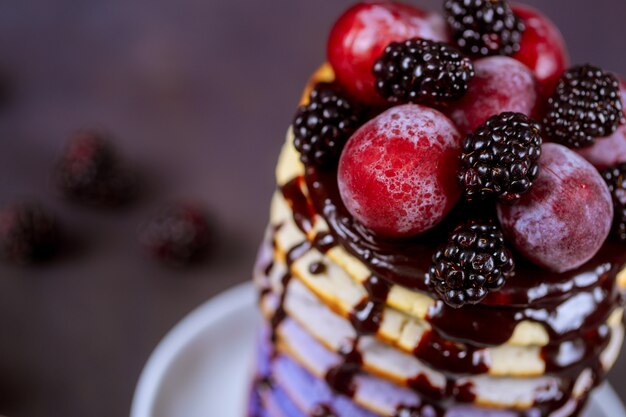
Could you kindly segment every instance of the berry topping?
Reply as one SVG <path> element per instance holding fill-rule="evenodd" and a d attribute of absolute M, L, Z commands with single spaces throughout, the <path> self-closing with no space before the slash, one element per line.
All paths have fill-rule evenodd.
<path fill-rule="evenodd" d="M 135 188 L 134 178 L 122 168 L 120 160 L 107 137 L 103 134 L 91 131 L 82 131 L 71 138 L 57 166 L 56 176 L 59 187 L 68 198 L 84 203 L 102 206 L 113 206 L 125 203 L 131 198 Z"/>
<path fill-rule="evenodd" d="M 538 161 L 541 154 L 542 141 L 539 124 L 521 113 L 504 113 L 493 117 L 472 134 L 468 135 L 464 141 L 459 174 L 459 180 L 468 201 L 497 197 L 501 201 L 510 203 L 519 199 L 521 195 L 527 192 L 530 188 L 539 171 Z"/>
<path fill-rule="evenodd" d="M 502 55 L 511 55 L 520 50 L 520 43 L 525 27 L 522 21 L 511 9 L 507 1 L 503 0 L 446 0 L 444 6 L 448 23 L 458 46 L 466 53 L 479 56 Z"/>
<path fill-rule="evenodd" d="M 454 48 L 444 43 L 427 40 L 414 39 L 401 42 L 393 42 L 386 48 L 382 57 L 376 61 L 373 70 L 376 77 L 376 87 L 379 93 L 390 103 L 437 103 L 456 100 L 462 97 L 467 90 L 469 81 L 474 75 L 473 63 Z"/>
<path fill-rule="evenodd" d="M 568 52 L 562 36 L 557 26 L 541 13 L 526 5 L 517 4 L 512 6 L 513 11 L 523 20 L 526 28 L 523 34 L 519 51 L 513 57 L 527 66 L 533 73 L 541 86 L 542 94 L 547 97 L 551 95 L 558 80 L 569 64 Z"/>
<path fill-rule="evenodd" d="M 619 163 L 626 162 L 626 124 L 619 127 L 615 133 L 608 137 L 601 140 L 596 141 L 592 146 L 578 150 L 578 153 L 590 162 L 597 168 L 601 170 L 608 168 Z M 620 84 L 620 89 L 622 101 L 622 106 L 626 105 L 626 84 L 623 80 Z M 624 114 L 626 118 L 626 109 L 624 109 Z"/>
<path fill-rule="evenodd" d="M 310 95 L 308 104 L 300 107 L 295 116 L 293 124 L 294 137 L 294 145 L 301 155 L 302 162 L 306 164 L 313 164 L 322 166 L 336 163 L 345 143 L 359 126 L 359 118 L 351 102 L 335 89 L 332 84 L 320 83 L 315 86 Z"/>
<path fill-rule="evenodd" d="M 441 298 L 447 304 L 455 308 L 459 308 L 466 304 L 476 304 L 480 302 L 488 295 L 489 291 L 498 290 L 505 284 L 507 278 L 514 274 L 514 260 L 511 252 L 505 245 L 504 237 L 498 226 L 491 221 L 471 220 L 456 227 L 450 236 L 446 245 L 437 251 L 433 257 L 433 263 L 426 276 L 426 282 Z"/>
<path fill-rule="evenodd" d="M 521 113 L 531 117 L 534 115 L 538 100 L 537 86 L 534 77 L 528 68 L 514 59 L 506 57 L 490 57 L 478 60 L 474 64 L 476 75 L 470 83 L 468 91 L 463 98 L 451 105 L 450 116 L 462 133 L 466 134 L 471 133 L 493 116 L 505 112 L 512 112 Z"/>
<path fill-rule="evenodd" d="M 560 79 L 554 93 L 548 102 L 548 111 L 544 119 L 545 133 L 552 141 L 574 148 L 580 148 L 592 145 L 596 138 L 601 138 L 612 135 L 624 121 L 623 107 L 621 100 L 618 79 L 613 75 L 591 65 L 575 66 L 566 71 Z"/>
<path fill-rule="evenodd" d="M 339 162 L 338 181 L 341 197 L 348 211 L 362 224 L 381 235 L 397 237 L 416 235 L 432 228 L 442 220 L 458 200 L 460 191 L 456 178 L 459 162 L 461 137 L 451 121 L 438 111 L 419 105 L 407 104 L 390 109 L 367 123 L 357 131 L 347 143 Z"/>
<path fill-rule="evenodd" d="M 413 38 L 429 39 L 439 41 L 447 40 L 445 23 L 440 16 L 428 13 L 408 5 L 385 1 L 360 2 L 343 14 L 335 24 L 329 37 L 327 53 L 328 59 L 334 70 L 338 81 L 351 97 L 361 102 L 372 105 L 383 105 L 384 101 L 375 89 L 375 79 L 371 71 L 375 61 L 380 57 L 387 46 L 392 42 L 400 42 Z"/>
<path fill-rule="evenodd" d="M 626 163 L 622 163 L 607 169 L 602 172 L 602 175 L 607 184 L 612 197 L 614 209 L 614 214 L 612 234 L 621 241 L 626 242 Z"/>
<path fill-rule="evenodd" d="M 532 188 L 514 205 L 498 204 L 498 215 L 505 234 L 519 252 L 537 265 L 560 273 L 577 268 L 592 258 L 602 246 L 610 231 L 613 215 L 613 206 L 611 196 L 607 186 L 598 171 L 589 163 L 580 156 L 566 147 L 553 143 L 543 144 L 542 155 L 539 162 L 540 172 Z"/>
<path fill-rule="evenodd" d="M 58 225 L 55 217 L 38 204 L 26 203 L 19 203 L 0 210 L 0 255 L 8 261 L 17 264 L 29 264 L 47 259 L 55 252 L 60 239 Z"/>
<path fill-rule="evenodd" d="M 144 247 L 157 259 L 174 266 L 183 266 L 197 261 L 203 256 L 211 242 L 211 229 L 206 215 L 200 207 L 192 204 L 178 203 L 165 208 L 145 226 L 140 236 L 140 240 Z"/>

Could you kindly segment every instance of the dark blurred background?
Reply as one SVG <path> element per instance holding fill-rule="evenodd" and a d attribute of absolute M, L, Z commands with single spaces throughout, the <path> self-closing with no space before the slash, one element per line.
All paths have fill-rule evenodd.
<path fill-rule="evenodd" d="M 275 161 L 305 80 L 324 59 L 326 37 L 332 22 L 351 1 L 255 0 L 22 0 L 0 2 L 0 78 L 10 93 L 0 108 L 0 205 L 22 198 L 39 199 L 58 214 L 67 232 L 77 241 L 74 251 L 49 264 L 25 269 L 0 265 L 0 413 L 18 417 L 127 416 L 136 382 L 148 355 L 167 331 L 189 311 L 224 289 L 249 279 L 256 248 L 266 223 Z M 142 198 L 127 209 L 106 211 L 81 208 L 62 201 L 50 182 L 50 171 L 67 136 L 77 129 L 96 126 L 113 132 L 118 148 L 148 180 Z M 183 271 L 164 268 L 146 258 L 136 243 L 136 228 L 164 202 L 188 197 L 205 202 L 218 225 L 219 246 L 202 266 Z M 622 0 L 534 0 L 560 27 L 568 41 L 573 63 L 591 62 L 626 75 L 626 2 Z M 626 358 L 612 374 L 613 386 L 626 398 Z M 432 8 L 440 8 L 440 0 L 419 0 Z"/>

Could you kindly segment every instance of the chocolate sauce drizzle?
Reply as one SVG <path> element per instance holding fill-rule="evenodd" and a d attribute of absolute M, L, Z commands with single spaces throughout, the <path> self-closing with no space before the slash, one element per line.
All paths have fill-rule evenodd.
<path fill-rule="evenodd" d="M 353 397 L 355 393 L 354 378 L 362 369 L 363 363 L 363 359 L 358 347 L 361 340 L 364 336 L 374 335 L 378 333 L 382 321 L 384 305 L 380 302 L 374 301 L 369 296 L 365 298 L 355 307 L 350 315 L 349 319 L 355 331 L 356 335 L 349 348 L 342 348 L 340 352 L 342 360 L 339 364 L 328 371 L 325 378 L 327 383 L 334 391 L 347 396 Z"/>
<path fill-rule="evenodd" d="M 556 302 L 537 303 L 524 308 L 478 305 L 465 307 L 461 309 L 454 309 L 439 301 L 429 310 L 427 319 L 440 335 L 446 339 L 481 347 L 497 346 L 509 341 L 516 327 L 522 321 L 531 321 L 541 324 L 549 334 L 551 343 L 557 343 L 577 336 L 582 329 L 593 328 L 606 321 L 616 306 L 619 305 L 621 296 L 616 285 L 614 277 L 607 271 L 597 277 L 597 286 L 590 291 L 572 293 L 569 298 L 561 299 Z"/>
<path fill-rule="evenodd" d="M 459 386 L 456 382 L 461 375 L 483 374 L 489 371 L 484 348 L 501 345 L 509 340 L 518 324 L 526 320 L 542 324 L 550 336 L 550 342 L 542 351 L 547 373 L 562 376 L 562 386 L 537 400 L 536 408 L 546 416 L 570 400 L 576 378 L 583 369 L 591 369 L 597 382 L 603 378 L 603 372 L 598 357 L 609 341 L 610 331 L 604 323 L 616 305 L 623 302 L 614 278 L 626 261 L 626 250 L 617 243 L 607 242 L 595 258 L 575 271 L 559 274 L 543 270 L 518 257 L 517 274 L 503 289 L 490 295 L 483 304 L 456 310 L 439 301 L 430 309 L 427 319 L 434 329 L 423 336 L 414 353 L 418 359 L 447 375 L 448 381 L 445 391 L 431 385 L 426 377 L 420 376 L 409 382 L 409 386 L 430 400 L 419 407 L 401 407 L 396 417 L 407 417 L 427 415 L 443 416 L 444 403 L 454 399 L 458 402 L 471 402 L 475 399 L 471 385 Z M 326 380 L 335 391 L 348 396 L 354 395 L 353 378 L 362 369 L 362 357 L 358 350 L 358 343 L 364 335 L 376 334 L 379 329 L 386 300 L 392 283 L 430 294 L 424 283 L 424 275 L 431 262 L 432 255 L 445 238 L 456 216 L 455 212 L 435 230 L 415 238 L 393 239 L 378 236 L 354 220 L 345 209 L 339 196 L 335 171 L 322 171 L 308 165 L 305 177 L 310 199 L 303 192 L 303 177 L 294 179 L 280 189 L 293 210 L 295 222 L 304 233 L 311 232 L 316 212 L 327 221 L 331 233 L 318 235 L 310 245 L 324 253 L 338 244 L 369 267 L 375 273 L 363 284 L 369 295 L 355 307 L 349 318 L 357 335 L 350 348 L 342 352 L 342 362 L 327 373 Z"/>
<path fill-rule="evenodd" d="M 330 406 L 323 404 L 318 404 L 313 410 L 311 414 L 311 417 L 337 417 L 334 411 Z"/>
<path fill-rule="evenodd" d="M 382 321 L 384 303 L 376 300 L 386 300 L 390 286 L 384 281 L 372 275 L 364 284 L 369 294 L 354 309 L 350 316 L 350 321 L 356 332 L 356 337 L 346 348 L 341 350 L 342 360 L 338 365 L 329 370 L 325 378 L 327 383 L 335 392 L 352 397 L 355 393 L 354 378 L 362 369 L 363 362 L 361 354 L 358 349 L 359 342 L 363 336 L 376 334 Z M 456 384 L 456 378 L 449 377 L 444 389 L 433 386 L 423 374 L 406 384 L 420 394 L 423 402 L 419 407 L 400 407 L 395 417 L 414 416 L 430 416 L 443 417 L 448 406 L 457 403 L 472 403 L 475 398 L 471 384 Z M 563 406 L 565 401 L 570 398 L 574 379 L 572 378 L 562 387 L 548 391 L 539 398 L 534 408 L 542 411 L 540 416 L 548 416 L 550 412 Z M 431 348 L 440 344 L 446 347 L 441 351 L 448 360 L 456 361 L 465 355 L 461 347 L 437 338 L 433 332 L 424 336 L 417 350 Z M 588 352 L 590 356 L 597 355 L 606 345 L 609 335 L 608 326 L 602 326 L 597 336 L 592 333 L 583 335 L 583 337 L 598 340 L 603 337 L 604 342 L 597 342 L 596 352 Z M 291 264 L 311 248 L 306 241 L 293 247 L 288 253 L 288 263 Z M 281 297 L 281 306 L 272 320 L 275 326 L 279 325 L 286 316 L 283 306 L 285 297 Z M 561 363 L 565 368 L 574 360 L 580 360 L 581 355 L 570 356 L 569 362 Z M 334 417 L 332 410 L 322 407 L 319 412 L 323 413 L 329 410 L 330 414 L 320 414 L 325 417 Z M 549 354 L 559 358 L 559 352 L 545 351 Z M 286 274 L 284 280 L 291 280 L 291 274 Z M 526 417 L 525 412 L 519 412 L 519 417 Z M 477 359 L 476 366 L 482 366 L 481 361 Z M 568 354 L 572 355 L 573 350 L 568 350 Z M 601 369 L 598 362 L 597 369 Z M 555 358 L 554 363 L 558 362 Z"/>
<path fill-rule="evenodd" d="M 339 195 L 336 170 L 319 170 L 314 166 L 307 166 L 305 178 L 311 201 L 317 212 L 323 216 L 340 244 L 352 254 L 370 267 L 375 274 L 388 281 L 408 288 L 429 293 L 424 283 L 424 276 L 431 263 L 432 255 L 440 244 L 444 242 L 457 217 L 466 217 L 469 207 L 461 207 L 450 215 L 447 220 L 434 230 L 413 238 L 397 239 L 387 238 L 377 235 L 357 222 L 347 211 Z M 610 271 L 613 277 L 626 262 L 626 252 L 622 244 L 608 240 L 599 253 L 589 262 L 576 270 L 560 274 L 556 274 L 533 265 L 522 258 L 516 259 L 517 276 L 509 281 L 502 290 L 492 293 L 482 304 L 522 307 L 537 302 L 559 299 L 571 293 L 593 287 L 604 272 Z M 293 216 L 300 217 L 305 214 L 301 212 Z"/>
<path fill-rule="evenodd" d="M 322 262 L 313 262 L 309 267 L 309 272 L 313 275 L 322 275 L 322 274 L 326 273 L 327 269 L 326 265 Z"/>
<path fill-rule="evenodd" d="M 298 176 L 297 178 L 289 182 L 282 187 L 282 191 L 285 196 L 289 196 L 288 200 L 294 214 L 294 220 L 297 226 L 305 233 L 310 232 L 313 228 L 313 223 L 316 213 L 315 207 L 302 191 L 302 187 L 305 185 L 304 178 Z"/>
<path fill-rule="evenodd" d="M 328 370 L 325 377 L 327 384 L 336 392 L 345 396 L 354 397 L 356 388 L 354 382 L 354 377 L 361 371 L 363 363 L 363 359 L 358 347 L 360 337 L 356 337 L 347 349 L 343 348 L 340 353 L 342 357 L 342 361 L 334 367 Z"/>
<path fill-rule="evenodd" d="M 276 238 L 276 233 L 282 228 L 282 224 L 270 226 L 270 232 L 266 239 L 269 241 L 271 248 L 272 252 L 272 256 L 270 256 L 267 263 L 264 267 L 257 265 L 257 266 L 263 273 L 264 277 L 269 277 L 275 265 L 273 253 L 274 253 L 277 245 Z M 271 284 L 269 283 L 262 284 L 262 286 L 259 290 L 259 301 L 261 301 L 272 292 Z"/>
<path fill-rule="evenodd" d="M 517 259 L 517 276 L 509 281 L 502 290 L 492 293 L 483 304 L 458 311 L 454 320 L 442 319 L 454 314 L 451 308 L 441 304 L 431 312 L 430 322 L 439 330 L 446 324 L 464 316 L 463 325 L 457 327 L 470 330 L 463 332 L 441 332 L 444 337 L 460 342 L 473 342 L 477 344 L 498 345 L 509 339 L 518 322 L 524 320 L 536 321 L 545 325 L 548 330 L 554 325 L 560 325 L 559 320 L 578 309 L 574 307 L 565 312 L 557 311 L 556 316 L 545 312 L 553 312 L 562 305 L 563 299 L 585 293 L 605 282 L 609 288 L 604 287 L 606 294 L 617 293 L 614 276 L 626 262 L 626 251 L 621 244 L 609 240 L 595 258 L 577 270 L 561 274 L 556 274 L 537 267 L 521 259 Z M 391 239 L 378 236 L 354 220 L 346 210 L 339 195 L 335 171 L 324 171 L 310 165 L 306 170 L 306 181 L 311 200 L 317 211 L 324 217 L 337 241 L 352 254 L 370 267 L 378 277 L 392 283 L 430 294 L 423 281 L 424 272 L 430 266 L 432 254 L 447 235 L 447 230 L 454 221 L 454 214 L 436 230 L 414 238 L 406 239 Z M 587 305 L 594 303 L 605 313 L 615 306 L 616 298 L 609 296 L 605 304 L 600 300 L 580 300 Z M 495 315 L 500 319 L 497 326 L 482 326 L 481 331 L 474 331 L 477 324 L 494 322 L 483 318 Z M 584 322 L 598 320 L 588 309 L 582 308 L 588 314 L 578 318 Z M 568 334 L 559 334 L 558 329 L 550 335 L 554 338 L 560 336 L 566 338 Z M 541 306 L 535 311 L 528 310 L 528 305 Z"/>
<path fill-rule="evenodd" d="M 427 363 L 433 368 L 446 373 L 459 374 L 480 374 L 487 373 L 489 369 L 485 350 L 474 348 L 468 345 L 463 345 L 446 340 L 440 336 L 434 331 L 428 331 L 422 337 L 418 345 L 413 352 L 416 357 Z"/>
<path fill-rule="evenodd" d="M 285 302 L 289 284 L 292 278 L 291 267 L 295 261 L 299 258 L 311 248 L 310 242 L 306 241 L 291 248 L 286 255 L 286 260 L 287 270 L 281 280 L 282 291 L 280 297 L 278 305 L 270 321 L 271 333 L 271 338 L 272 342 L 276 342 L 277 338 L 277 329 L 287 316 L 284 304 Z"/>

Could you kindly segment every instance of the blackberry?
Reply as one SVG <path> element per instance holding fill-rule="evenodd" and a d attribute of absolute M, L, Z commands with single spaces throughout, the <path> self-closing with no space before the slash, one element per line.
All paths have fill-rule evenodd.
<path fill-rule="evenodd" d="M 211 243 L 211 227 L 204 211 L 198 205 L 183 203 L 177 203 L 164 208 L 145 226 L 140 235 L 140 242 L 154 258 L 172 266 L 185 266 L 200 260 L 207 250 Z"/>
<path fill-rule="evenodd" d="M 467 92 L 469 82 L 474 76 L 474 68 L 472 62 L 456 49 L 444 43 L 419 39 L 413 39 L 402 42 L 395 42 L 388 45 L 383 54 L 374 64 L 373 71 L 376 78 L 376 88 L 380 95 L 392 104 L 411 102 L 435 104 L 459 99 Z"/>
<path fill-rule="evenodd" d="M 626 242 L 626 163 L 621 163 L 606 169 L 601 173 L 606 182 L 611 193 L 614 207 L 614 213 L 612 234 L 622 242 Z"/>
<path fill-rule="evenodd" d="M 468 135 L 464 141 L 458 178 L 467 200 L 484 199 L 491 197 L 497 197 L 501 202 L 511 203 L 519 199 L 523 194 L 529 190 L 539 171 L 538 161 L 541 154 L 542 137 L 540 125 L 521 113 L 503 113 L 491 118 L 473 133 Z"/>
<path fill-rule="evenodd" d="M 600 138 L 608 136 L 615 132 L 621 123 L 624 123 L 623 106 L 620 95 L 619 80 L 613 75 L 597 67 L 590 65 L 574 67 L 566 71 L 560 79 L 554 93 L 549 99 L 547 112 L 544 121 L 545 132 L 552 141 L 557 142 L 572 148 L 579 148 L 591 146 L 596 138 Z"/>
<path fill-rule="evenodd" d="M 93 131 L 81 131 L 71 138 L 57 166 L 56 173 L 56 179 L 59 187 L 66 197 L 78 202 L 100 206 L 116 206 L 127 202 L 132 196 L 135 190 L 135 184 L 133 176 L 123 168 L 117 154 L 106 135 Z"/>
<path fill-rule="evenodd" d="M 439 249 L 433 257 L 433 263 L 426 275 L 426 282 L 441 298 L 447 304 L 455 308 L 459 308 L 466 304 L 476 304 L 483 300 L 490 291 L 499 289 L 505 284 L 506 280 L 514 274 L 514 261 L 511 251 L 505 246 L 505 242 L 502 232 L 493 221 L 471 220 L 457 226 L 451 234 L 446 245 Z"/>
<path fill-rule="evenodd" d="M 336 162 L 346 142 L 360 125 L 360 118 L 356 109 L 349 99 L 336 89 L 334 85 L 329 83 L 318 83 L 310 94 L 309 104 L 299 107 L 293 121 L 294 145 L 300 153 L 300 157 L 303 163 L 321 166 L 327 166 Z"/>
<path fill-rule="evenodd" d="M 41 206 L 34 203 L 18 203 L 5 208 L 0 211 L 0 255 L 8 261 L 17 264 L 29 264 L 48 259 L 56 250 L 60 239 L 59 228 L 56 218 Z"/>
<path fill-rule="evenodd" d="M 512 10 L 507 1 L 503 0 L 447 0 L 444 4 L 446 19 L 454 39 L 461 50 L 466 53 L 475 56 L 505 55 L 509 56 L 520 50 L 520 43 L 525 26 L 522 20 Z"/>

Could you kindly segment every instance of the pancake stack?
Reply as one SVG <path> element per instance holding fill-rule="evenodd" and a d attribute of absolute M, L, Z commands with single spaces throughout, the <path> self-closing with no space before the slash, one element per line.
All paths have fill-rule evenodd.
<path fill-rule="evenodd" d="M 425 283 L 434 252 L 446 242 L 449 230 L 445 224 L 415 238 L 387 239 L 361 225 L 344 205 L 337 182 L 337 167 L 322 169 L 314 164 L 304 164 L 294 145 L 294 131 L 290 128 L 276 168 L 277 189 L 272 198 L 270 220 L 254 271 L 254 281 L 259 291 L 263 325 L 259 334 L 257 366 L 248 417 L 472 417 L 557 417 L 578 416 L 593 389 L 599 385 L 617 360 L 624 339 L 623 296 L 626 286 L 626 251 L 623 243 L 608 239 L 591 260 L 568 272 L 553 272 L 516 256 L 516 272 L 500 290 L 491 292 L 482 302 L 457 308 L 447 304 Z M 300 103 L 305 106 L 313 85 L 337 81 L 332 67 L 326 63 L 313 77 Z"/>

